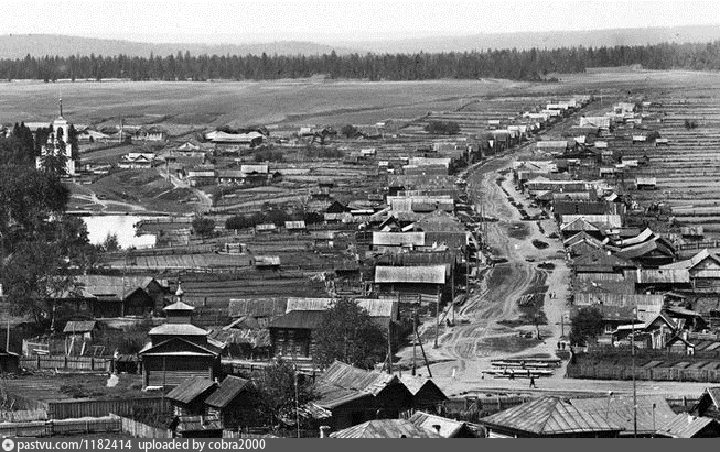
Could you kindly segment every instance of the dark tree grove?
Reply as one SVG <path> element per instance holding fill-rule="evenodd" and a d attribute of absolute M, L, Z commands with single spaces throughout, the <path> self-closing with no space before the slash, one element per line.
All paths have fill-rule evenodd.
<path fill-rule="evenodd" d="M 0 79 L 39 79 L 48 82 L 58 79 L 80 79 L 126 78 L 134 80 L 278 79 L 283 78 L 301 78 L 319 74 L 340 78 L 379 80 L 415 80 L 449 78 L 467 79 L 490 77 L 531 80 L 544 79 L 548 73 L 581 73 L 588 67 L 609 67 L 639 64 L 650 69 L 686 68 L 691 69 L 720 69 L 720 41 L 710 43 L 660 44 L 640 46 L 566 47 L 554 49 L 504 50 L 487 50 L 480 52 L 458 52 L 442 53 L 339 55 L 334 53 L 309 56 L 259 55 L 192 55 L 188 52 L 163 57 L 154 55 L 147 57 L 120 55 L 111 56 L 91 55 L 27 57 L 14 59 L 0 59 Z"/>

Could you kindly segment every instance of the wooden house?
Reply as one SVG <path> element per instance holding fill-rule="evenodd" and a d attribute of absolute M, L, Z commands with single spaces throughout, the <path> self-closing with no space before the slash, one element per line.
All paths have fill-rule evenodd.
<path fill-rule="evenodd" d="M 405 373 L 399 376 L 399 380 L 408 388 L 413 398 L 413 409 L 420 410 L 429 413 L 440 413 L 442 405 L 449 399 L 442 391 L 431 379 Z"/>
<path fill-rule="evenodd" d="M 396 418 L 403 412 L 412 407 L 412 395 L 408 389 L 396 376 L 377 371 L 366 371 L 341 362 L 335 361 L 321 376 L 320 381 L 324 384 L 330 384 L 348 389 L 353 389 L 372 394 L 374 398 L 374 405 L 377 409 L 376 418 Z"/>
<path fill-rule="evenodd" d="M 217 389 L 217 383 L 202 376 L 193 376 L 183 381 L 169 392 L 166 397 L 170 400 L 175 415 L 205 415 L 205 400 Z"/>
<path fill-rule="evenodd" d="M 270 333 L 271 347 L 272 356 L 294 358 L 312 358 L 314 348 L 313 335 L 313 331 L 320 327 L 322 322 L 323 311 L 313 310 L 293 310 L 284 315 L 273 320 L 268 324 L 268 329 Z"/>
<path fill-rule="evenodd" d="M 96 298 L 94 305 L 94 316 L 100 318 L 128 316 L 146 316 L 158 310 L 164 306 L 164 299 L 169 293 L 168 287 L 152 277 L 134 276 L 86 275 L 75 276 L 76 285 L 86 293 Z"/>
<path fill-rule="evenodd" d="M 707 387 L 691 410 L 690 413 L 698 416 L 711 417 L 711 418 L 720 419 L 720 386 L 716 386 L 714 387 Z"/>
<path fill-rule="evenodd" d="M 638 437 L 654 437 L 658 429 L 674 419 L 675 415 L 664 396 L 650 395 L 638 395 L 635 399 L 637 405 L 634 409 L 633 396 L 622 394 L 611 394 L 604 397 L 574 398 L 569 399 L 569 403 L 575 408 L 596 418 L 602 419 L 621 428 L 619 437 L 633 437 L 636 428 Z"/>
<path fill-rule="evenodd" d="M 208 338 L 208 332 L 189 323 L 181 323 L 187 314 L 187 309 L 170 309 L 165 312 L 169 315 L 168 323 L 152 328 L 148 333 L 150 341 L 138 354 L 142 362 L 143 376 L 143 386 L 175 386 L 180 384 L 188 378 L 196 376 L 213 381 L 219 373 L 222 345 Z"/>
<path fill-rule="evenodd" d="M 700 417 L 685 413 L 679 413 L 672 419 L 664 424 L 657 432 L 657 437 L 678 438 L 716 438 L 720 437 L 720 424 L 717 419 L 709 417 Z"/>
<path fill-rule="evenodd" d="M 394 266 L 385 266 L 377 265 L 375 269 L 374 285 L 378 293 L 402 293 L 415 294 L 438 295 L 442 293 L 446 280 L 446 265 L 440 265 Z"/>
<path fill-rule="evenodd" d="M 660 266 L 659 269 L 666 270 L 683 269 L 688 270 L 692 288 L 707 291 L 712 290 L 717 291 L 720 287 L 720 256 L 705 249 L 699 252 L 689 259 Z"/>
<path fill-rule="evenodd" d="M 480 419 L 480 423 L 485 427 L 490 438 L 568 438 L 572 437 L 591 438 L 613 438 L 618 437 L 623 428 L 609 421 L 604 417 L 592 415 L 557 397 L 543 397 Z"/>
<path fill-rule="evenodd" d="M 204 402 L 208 408 L 208 414 L 217 416 L 221 424 L 224 429 L 238 429 L 236 428 L 257 424 L 259 420 L 255 419 L 256 413 L 255 406 L 258 402 L 255 385 L 248 380 L 235 376 L 230 375 L 225 378 L 219 386 Z"/>

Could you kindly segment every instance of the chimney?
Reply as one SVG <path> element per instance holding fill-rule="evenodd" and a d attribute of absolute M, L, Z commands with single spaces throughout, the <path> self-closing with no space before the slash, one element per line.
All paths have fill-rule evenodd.
<path fill-rule="evenodd" d="M 320 427 L 320 438 L 326 438 L 327 436 L 327 431 L 331 430 L 330 429 L 330 426 L 327 426 L 325 425 Z"/>

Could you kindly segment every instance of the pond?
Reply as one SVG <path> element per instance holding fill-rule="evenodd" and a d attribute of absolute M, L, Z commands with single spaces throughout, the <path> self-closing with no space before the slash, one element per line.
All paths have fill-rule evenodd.
<path fill-rule="evenodd" d="M 152 234 L 144 234 L 140 236 L 136 236 L 135 224 L 142 219 L 153 219 L 150 217 L 141 217 L 129 215 L 114 215 L 110 216 L 97 216 L 83 217 L 88 229 L 88 237 L 91 244 L 102 244 L 108 235 L 117 235 L 118 242 L 122 249 L 134 248 L 149 248 L 154 246 L 156 242 L 156 236 Z"/>

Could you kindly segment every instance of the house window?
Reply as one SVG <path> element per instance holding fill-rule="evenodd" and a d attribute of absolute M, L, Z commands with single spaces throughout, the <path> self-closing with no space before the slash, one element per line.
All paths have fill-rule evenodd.
<path fill-rule="evenodd" d="M 604 330 L 605 334 L 611 334 L 614 330 L 613 326 L 610 324 L 605 324 Z"/>

